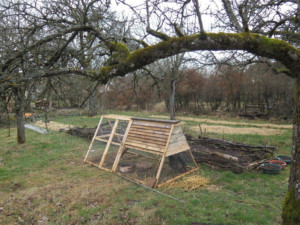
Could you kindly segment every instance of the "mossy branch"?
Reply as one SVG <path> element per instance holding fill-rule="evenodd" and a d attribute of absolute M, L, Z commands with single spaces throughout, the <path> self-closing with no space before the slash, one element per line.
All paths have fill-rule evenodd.
<path fill-rule="evenodd" d="M 184 35 L 180 28 L 179 29 L 178 23 L 177 25 L 175 22 L 174 27 L 176 33 L 179 37 L 183 37 Z"/>
<path fill-rule="evenodd" d="M 135 71 L 158 60 L 181 53 L 188 52 L 206 50 L 216 51 L 221 50 L 243 50 L 255 54 L 255 55 L 265 57 L 279 61 L 288 69 L 284 71 L 286 72 L 290 71 L 289 75 L 293 77 L 299 75 L 300 67 L 300 51 L 284 41 L 276 39 L 268 38 L 264 36 L 247 32 L 249 33 L 241 33 L 237 34 L 229 33 L 205 33 L 206 38 L 204 39 L 202 33 L 180 37 L 174 37 L 170 38 L 166 41 L 162 41 L 154 45 L 143 48 L 130 53 L 127 57 L 112 66 L 102 68 L 97 77 L 102 80 L 101 75 L 105 81 L 115 76 L 123 76 L 130 72 Z"/>
<path fill-rule="evenodd" d="M 149 27 L 147 27 L 146 31 L 150 34 L 164 41 L 166 41 L 170 39 L 171 38 L 167 35 L 158 31 L 156 31 L 152 29 Z"/>

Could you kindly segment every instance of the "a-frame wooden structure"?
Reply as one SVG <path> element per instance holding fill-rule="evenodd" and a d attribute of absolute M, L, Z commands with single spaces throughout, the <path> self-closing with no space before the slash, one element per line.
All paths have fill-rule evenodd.
<path fill-rule="evenodd" d="M 174 120 L 163 120 L 140 118 L 134 118 L 112 115 L 102 116 L 99 123 L 87 153 L 84 161 L 96 166 L 101 169 L 115 173 L 123 154 L 129 149 L 145 152 L 160 156 L 161 161 L 160 161 L 155 180 L 151 186 L 154 187 L 160 186 L 164 184 L 179 178 L 187 174 L 198 170 L 198 166 L 194 159 L 189 146 L 182 131 L 180 121 Z M 177 176 L 165 182 L 158 185 L 158 183 L 165 160 L 166 157 L 186 151 L 188 152 L 195 167 L 188 171 Z M 88 161 L 88 156 L 95 140 L 107 142 L 101 160 L 99 164 L 94 164 Z M 111 133 L 109 135 L 109 139 L 104 139 L 104 136 L 97 136 L 99 129 L 104 118 L 108 120 L 113 119 L 115 120 Z M 111 169 L 104 168 L 103 164 L 105 160 L 111 144 L 119 145 L 120 146 Z M 128 123 L 125 133 L 123 135 L 116 133 L 119 120 L 126 120 Z M 121 141 L 119 143 L 113 142 L 114 136 Z M 143 181 L 137 181 L 141 183 Z"/>

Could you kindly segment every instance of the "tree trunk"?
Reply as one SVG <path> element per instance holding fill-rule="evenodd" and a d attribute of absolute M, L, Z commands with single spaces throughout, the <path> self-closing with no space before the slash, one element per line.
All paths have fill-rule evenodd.
<path fill-rule="evenodd" d="M 292 158 L 292 162 L 290 172 L 288 191 L 284 200 L 283 205 L 282 220 L 282 224 L 287 225 L 296 224 L 300 224 L 300 75 L 299 73 L 296 79 L 295 78 L 294 99 L 295 109 L 294 113 L 293 128 L 293 139 Z"/>
<path fill-rule="evenodd" d="M 171 120 L 175 120 L 175 101 L 176 85 L 176 80 L 174 75 L 171 75 L 170 80 L 170 93 L 169 106 L 170 118 Z"/>
<path fill-rule="evenodd" d="M 24 90 L 21 89 L 23 88 L 15 88 L 14 91 L 15 96 L 16 112 L 17 133 L 17 140 L 18 144 L 22 144 L 26 142 L 25 133 L 25 126 L 24 111 L 25 99 L 25 95 Z"/>
<path fill-rule="evenodd" d="M 94 116 L 96 115 L 96 106 L 95 97 L 95 93 L 94 93 L 90 96 L 89 101 L 89 116 L 93 117 Z"/>

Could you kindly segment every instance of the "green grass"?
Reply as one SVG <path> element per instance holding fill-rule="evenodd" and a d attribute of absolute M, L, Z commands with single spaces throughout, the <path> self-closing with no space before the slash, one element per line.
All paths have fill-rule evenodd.
<path fill-rule="evenodd" d="M 278 175 L 270 175 L 254 172 L 247 172 L 240 174 L 235 174 L 229 171 L 220 170 L 201 165 L 201 169 L 198 173 L 210 179 L 214 189 L 206 189 L 189 192 L 180 189 L 160 190 L 187 202 L 183 204 L 128 182 L 114 175 L 83 163 L 83 158 L 89 145 L 88 141 L 59 132 L 53 132 L 45 136 L 26 129 L 27 143 L 22 145 L 16 144 L 16 130 L 12 128 L 12 137 L 7 137 L 7 130 L 0 129 L 0 224 L 34 224 L 43 222 L 51 224 L 189 224 L 196 221 L 201 223 L 216 224 L 280 224 L 281 207 L 287 187 L 287 180 L 289 173 L 289 168 L 283 171 Z M 224 135 L 225 139 L 251 144 L 269 144 L 279 147 L 278 154 L 290 154 L 292 130 L 285 130 L 284 134 L 271 136 L 247 135 Z M 95 127 L 99 120 L 99 116 L 94 117 L 78 116 L 68 117 L 56 117 L 52 119 L 58 122 L 80 126 Z M 143 117 L 151 115 L 150 113 L 121 113 Z M 186 130 L 198 123 L 188 122 L 184 125 Z M 212 137 L 224 138 L 217 134 L 207 134 Z M 190 132 L 194 135 L 198 135 L 197 132 Z M 113 114 L 122 114 L 118 112 Z"/>

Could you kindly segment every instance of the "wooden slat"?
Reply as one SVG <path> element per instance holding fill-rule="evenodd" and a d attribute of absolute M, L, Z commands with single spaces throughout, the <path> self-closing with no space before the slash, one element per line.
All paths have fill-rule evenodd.
<path fill-rule="evenodd" d="M 84 162 L 86 162 L 88 155 L 93 145 L 94 141 L 99 129 L 103 119 L 103 117 L 101 117 L 98 124 L 97 128 L 94 134 L 93 138 L 91 142 L 88 150 L 86 155 L 84 159 Z"/>
<path fill-rule="evenodd" d="M 153 136 L 161 135 L 159 136 L 165 137 L 167 138 L 169 134 L 169 130 L 165 131 L 159 131 L 151 129 L 151 131 L 149 128 L 149 130 L 141 128 L 134 128 L 134 127 L 130 129 L 131 134 L 132 133 L 143 134 Z"/>
<path fill-rule="evenodd" d="M 136 125 L 132 125 L 132 128 L 146 130 L 152 131 L 152 130 L 156 131 L 169 132 L 170 129 L 169 128 L 165 128 L 153 126 L 146 126 Z"/>
<path fill-rule="evenodd" d="M 111 134 L 106 134 L 104 135 L 96 136 L 96 138 L 100 138 L 109 137 L 110 135 Z"/>
<path fill-rule="evenodd" d="M 128 137 L 126 138 L 139 139 L 140 139 L 144 141 L 154 142 L 155 144 L 155 142 L 162 143 L 165 145 L 166 145 L 167 139 L 168 138 L 164 138 L 152 136 L 148 136 L 135 134 L 129 133 Z"/>
<path fill-rule="evenodd" d="M 199 167 L 195 160 L 191 151 L 191 149 L 188 150 L 188 151 L 191 158 L 196 168 L 200 168 Z"/>
<path fill-rule="evenodd" d="M 156 176 L 156 181 L 154 185 L 154 187 L 156 187 L 159 181 L 160 176 L 161 172 L 165 159 L 168 149 L 170 140 L 171 138 L 174 127 L 174 123 L 173 125 L 171 125 L 170 133 L 167 141 L 167 144 L 163 152 L 164 152 L 162 156 L 161 160 Z"/>
<path fill-rule="evenodd" d="M 132 146 L 127 144 L 126 143 L 125 148 L 137 150 L 145 152 L 150 153 L 157 155 L 162 155 L 163 153 L 164 152 L 148 149 L 144 149 L 146 148 L 139 147 L 135 145 L 136 146 Z"/>
<path fill-rule="evenodd" d="M 166 142 L 167 140 L 167 136 L 155 135 L 150 135 L 143 133 L 134 132 L 130 131 L 130 136 L 139 137 L 147 139 L 155 140 L 160 141 Z"/>
<path fill-rule="evenodd" d="M 145 140 L 137 138 L 127 137 L 126 143 L 135 143 L 142 144 L 146 146 L 151 146 L 164 149 L 166 145 L 166 142 L 164 143 L 161 142 L 161 143 L 153 141 Z"/>
<path fill-rule="evenodd" d="M 129 132 L 132 122 L 132 120 L 130 120 L 128 124 L 122 140 L 121 145 L 119 149 L 115 160 L 112 168 L 112 171 L 115 172 L 118 165 L 121 157 L 125 149 L 124 145 L 125 147 L 125 142 Z"/>
<path fill-rule="evenodd" d="M 96 137 L 95 136 L 95 140 L 96 140 L 107 143 L 109 142 L 109 140 L 103 139 Z M 122 144 L 115 142 L 111 142 L 111 144 L 119 146 Z"/>
<path fill-rule="evenodd" d="M 106 147 L 103 154 L 101 161 L 99 165 L 99 167 L 102 167 L 106 157 L 111 143 L 113 138 L 116 131 L 116 129 L 118 125 L 119 120 L 117 119 L 115 122 L 112 130 L 111 135 L 108 142 L 107 143 Z"/>
<path fill-rule="evenodd" d="M 171 125 L 170 123 L 165 123 L 167 124 L 157 122 L 153 122 L 139 121 L 133 121 L 132 125 L 135 125 L 149 127 L 165 128 L 166 128 L 170 129 Z"/>
<path fill-rule="evenodd" d="M 155 151 L 162 152 L 164 151 L 164 147 L 163 147 L 156 145 L 147 143 L 139 142 L 141 141 L 129 140 L 127 138 L 125 145 L 137 146 L 138 147 L 145 149 L 147 149 Z"/>

